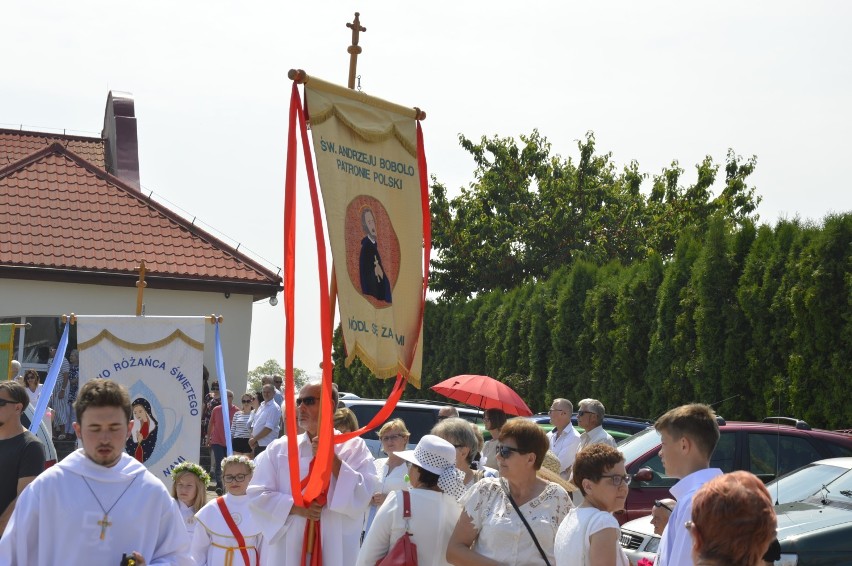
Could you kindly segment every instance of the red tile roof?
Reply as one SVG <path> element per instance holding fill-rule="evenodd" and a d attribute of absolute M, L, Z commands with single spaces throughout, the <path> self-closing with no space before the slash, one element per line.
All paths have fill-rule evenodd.
<path fill-rule="evenodd" d="M 0 167 L 4 167 L 54 143 L 59 143 L 101 169 L 105 169 L 104 140 L 100 138 L 94 138 L 14 130 L 0 129 Z"/>
<path fill-rule="evenodd" d="M 170 282 L 169 288 L 196 288 L 202 282 L 211 289 L 250 293 L 257 299 L 273 295 L 280 288 L 281 278 L 257 263 L 136 190 L 57 142 L 10 165 L 0 167 L 0 270 L 35 269 L 67 273 L 89 272 L 105 276 L 112 274 L 137 275 L 139 260 L 145 260 L 148 277 Z"/>

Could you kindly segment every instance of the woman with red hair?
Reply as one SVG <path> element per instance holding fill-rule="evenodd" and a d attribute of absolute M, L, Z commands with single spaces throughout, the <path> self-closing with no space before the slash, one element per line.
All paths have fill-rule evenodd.
<path fill-rule="evenodd" d="M 757 566 L 763 564 L 762 558 L 776 535 L 776 516 L 770 495 L 761 480 L 749 472 L 737 471 L 712 478 L 695 493 L 692 506 L 692 520 L 686 524 L 693 538 L 693 559 L 696 566 Z"/>

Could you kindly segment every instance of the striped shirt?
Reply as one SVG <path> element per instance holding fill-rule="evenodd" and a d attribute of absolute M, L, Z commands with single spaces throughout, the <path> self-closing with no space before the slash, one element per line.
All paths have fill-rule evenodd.
<path fill-rule="evenodd" d="M 231 429 L 233 438 L 249 438 L 251 434 L 248 425 L 249 414 L 242 411 L 238 411 L 234 414 Z"/>

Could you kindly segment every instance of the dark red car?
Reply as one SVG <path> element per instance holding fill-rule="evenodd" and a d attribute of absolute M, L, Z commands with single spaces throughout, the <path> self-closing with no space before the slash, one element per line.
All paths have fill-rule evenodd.
<path fill-rule="evenodd" d="M 724 471 L 745 470 L 752 472 L 766 482 L 819 459 L 846 456 L 852 456 L 852 434 L 812 429 L 803 421 L 780 417 L 770 417 L 761 423 L 749 422 L 729 422 L 719 419 L 720 439 L 711 459 L 711 467 L 717 467 Z M 666 475 L 659 455 L 660 435 L 651 427 L 621 442 L 618 447 L 625 456 L 627 472 L 634 475 L 626 502 L 626 510 L 615 515 L 621 523 L 650 514 L 654 501 L 672 497 L 668 489 L 679 480 Z"/>

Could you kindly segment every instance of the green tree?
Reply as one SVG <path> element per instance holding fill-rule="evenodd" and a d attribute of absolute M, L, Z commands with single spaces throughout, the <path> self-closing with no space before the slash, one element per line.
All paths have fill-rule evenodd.
<path fill-rule="evenodd" d="M 247 391 L 261 391 L 261 379 L 266 376 L 285 376 L 285 370 L 276 359 L 270 359 L 248 372 Z M 298 368 L 294 368 L 294 378 L 297 390 L 301 388 L 307 381 L 307 375 L 305 371 Z"/>
<path fill-rule="evenodd" d="M 654 252 L 666 259 L 673 253 L 677 237 L 687 231 L 703 235 L 709 218 L 716 213 L 737 224 L 751 218 L 760 199 L 746 182 L 755 165 L 755 158 L 745 161 L 730 150 L 726 159 L 724 185 L 716 198 L 711 193 L 720 167 L 708 156 L 696 168 L 696 183 L 685 187 L 679 184 L 684 172 L 676 162 L 654 178 L 649 196 L 641 191 L 645 177 L 635 160 L 619 171 L 610 153 L 598 153 L 592 132 L 578 142 L 579 160 L 551 155 L 551 144 L 535 130 L 528 136 L 520 135 L 520 143 L 512 138 L 481 138 L 478 144 L 461 135 L 460 144 L 471 154 L 476 165 L 473 182 L 456 198 L 448 199 L 446 186 L 434 181 L 431 196 L 433 239 L 432 288 L 443 293 L 444 298 L 466 297 L 495 290 L 507 291 L 527 281 L 538 281 L 581 259 L 600 265 L 616 260 L 626 264 L 644 259 Z"/>

